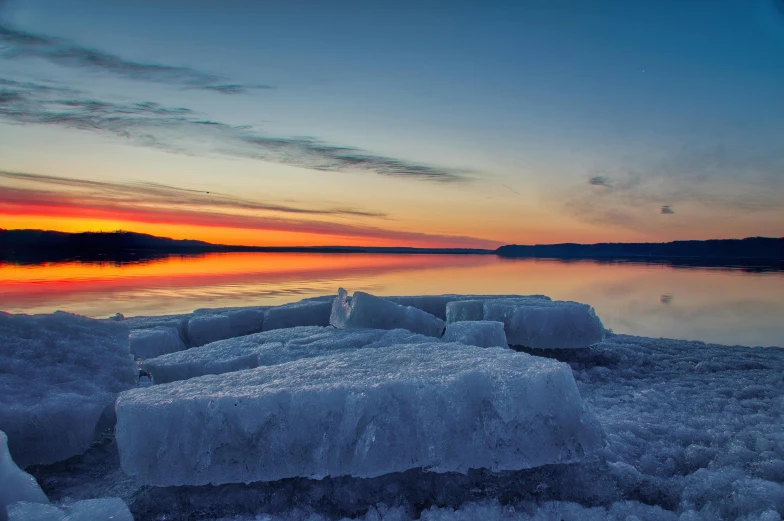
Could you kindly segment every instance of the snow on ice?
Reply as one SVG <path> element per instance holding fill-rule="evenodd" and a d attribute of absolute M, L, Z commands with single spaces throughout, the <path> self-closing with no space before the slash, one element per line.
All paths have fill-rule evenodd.
<path fill-rule="evenodd" d="M 435 472 L 462 472 L 479 467 L 498 471 L 577 461 L 602 445 L 601 427 L 583 405 L 568 365 L 503 349 L 481 349 L 455 344 L 434 343 L 392 346 L 380 349 L 364 349 L 227 374 L 132 390 L 121 394 L 117 402 L 117 440 L 123 470 L 141 482 L 160 486 L 213 484 L 277 480 L 290 477 L 356 476 L 370 477 L 422 467 Z"/>
<path fill-rule="evenodd" d="M 35 463 L 52 463 L 84 452 L 95 438 L 95 431 L 106 409 L 111 407 L 117 392 L 130 387 L 136 383 L 136 369 L 129 348 L 128 329 L 120 322 L 100 321 L 60 312 L 49 315 L 13 315 L 0 312 L 0 429 L 6 433 L 11 455 L 22 468 Z"/>

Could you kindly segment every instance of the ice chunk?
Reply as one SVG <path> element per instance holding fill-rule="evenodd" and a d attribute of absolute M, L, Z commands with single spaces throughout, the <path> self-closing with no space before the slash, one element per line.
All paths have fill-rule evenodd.
<path fill-rule="evenodd" d="M 464 321 L 448 324 L 444 335 L 443 340 L 449 342 L 457 342 L 468 345 L 473 345 L 481 347 L 508 347 L 503 323 L 495 321 Z"/>
<path fill-rule="evenodd" d="M 130 349 L 136 358 L 141 359 L 153 358 L 165 354 L 184 350 L 186 347 L 181 339 L 177 329 L 173 327 L 160 326 L 153 329 L 139 329 L 130 331 Z"/>
<path fill-rule="evenodd" d="M 593 308 L 585 304 L 575 302 L 557 301 L 524 298 L 522 299 L 511 299 L 489 300 L 484 302 L 483 319 L 504 322 L 508 344 L 541 349 L 561 349 L 584 348 L 602 340 L 604 336 L 604 329 Z"/>
<path fill-rule="evenodd" d="M 240 308 L 240 309 L 231 310 L 226 313 L 229 318 L 231 334 L 233 337 L 246 335 L 263 331 L 263 325 L 266 309 Z"/>
<path fill-rule="evenodd" d="M 121 322 L 132 330 L 139 329 L 154 329 L 162 327 L 175 327 L 180 338 L 186 345 L 188 341 L 187 332 L 188 322 L 191 317 L 191 314 L 182 314 L 180 315 L 146 316 L 129 317 L 120 319 Z"/>
<path fill-rule="evenodd" d="M 262 331 L 265 315 L 265 308 L 227 308 L 214 311 L 210 313 L 206 310 L 199 310 L 188 323 L 188 338 L 190 346 L 201 346 L 216 341 Z"/>
<path fill-rule="evenodd" d="M 320 299 L 311 299 L 275 307 L 268 309 L 265 316 L 264 331 L 268 331 L 283 328 L 290 328 L 300 326 L 328 326 L 331 308 L 331 301 L 327 301 Z"/>
<path fill-rule="evenodd" d="M 356 349 L 363 347 L 380 347 L 401 343 L 427 342 L 433 339 L 404 330 L 342 330 L 313 326 L 290 327 L 216 342 L 199 347 L 145 361 L 141 367 L 152 375 L 156 384 L 165 383 L 211 374 L 221 374 L 238 370 L 254 368 L 260 365 L 272 365 L 334 352 Z"/>
<path fill-rule="evenodd" d="M 129 390 L 118 397 L 116 435 L 122 469 L 142 483 L 161 486 L 214 484 L 277 480 L 295 476 L 320 477 L 347 475 L 366 478 L 420 467 L 436 472 L 465 472 L 476 467 L 498 471 L 577 461 L 603 443 L 599 425 L 583 404 L 568 365 L 502 348 L 483 349 L 434 341 L 428 344 L 398 345 L 380 349 L 363 349 L 215 376 L 206 376 L 172 384 Z"/>
<path fill-rule="evenodd" d="M 6 434 L 0 430 L 0 521 L 6 521 L 6 506 L 19 501 L 23 501 L 35 503 L 48 503 L 48 499 L 34 478 L 29 474 L 23 471 L 14 463 L 8 450 Z"/>
<path fill-rule="evenodd" d="M 62 460 L 85 451 L 94 439 L 95 430 L 105 408 L 113 403 L 116 393 L 135 384 L 137 377 L 136 368 L 129 350 L 129 331 L 122 322 L 95 320 L 60 312 L 49 315 L 12 315 L 0 312 L 0 413 L 0 428 L 7 434 L 10 453 L 21 468 L 37 463 L 46 464 Z"/>
<path fill-rule="evenodd" d="M 451 302 L 446 305 L 446 322 L 449 324 L 461 321 L 476 321 L 483 320 L 484 314 L 484 300 L 460 300 Z"/>
<path fill-rule="evenodd" d="M 126 504 L 120 498 L 102 498 L 96 499 L 79 501 L 58 507 L 53 505 L 45 505 L 23 502 L 9 506 L 9 521 L 133 521 L 133 518 Z"/>
<path fill-rule="evenodd" d="M 446 294 L 444 295 L 410 296 L 392 296 L 383 298 L 404 306 L 411 306 L 431 314 L 443 320 L 447 320 L 447 306 L 452 302 L 467 300 L 479 300 L 517 298 L 522 298 L 517 295 L 468 295 Z M 549 297 L 542 295 L 532 295 L 525 298 L 551 300 Z M 481 316 L 476 320 L 481 320 Z"/>
<path fill-rule="evenodd" d="M 338 328 L 361 328 L 390 329 L 403 328 L 416 333 L 439 338 L 443 333 L 445 326 L 444 321 L 432 315 L 414 307 L 400 305 L 385 299 L 362 292 L 355 292 L 353 296 L 349 298 L 345 290 L 341 287 L 332 305 L 330 324 Z"/>
<path fill-rule="evenodd" d="M 203 315 L 195 316 L 188 322 L 188 338 L 190 346 L 201 346 L 216 341 L 232 337 L 231 326 L 229 316 L 222 314 L 216 314 L 212 315 Z"/>

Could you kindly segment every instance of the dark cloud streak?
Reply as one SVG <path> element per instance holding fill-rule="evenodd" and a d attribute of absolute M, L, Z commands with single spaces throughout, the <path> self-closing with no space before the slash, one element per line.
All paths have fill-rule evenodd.
<path fill-rule="evenodd" d="M 296 207 L 238 198 L 214 192 L 207 193 L 203 191 L 174 187 L 162 184 L 146 182 L 104 182 L 45 175 L 0 171 L 0 179 L 28 186 L 16 187 L 3 186 L 2 201 L 6 203 L 25 204 L 44 204 L 49 201 L 56 195 L 60 201 L 73 198 L 74 202 L 83 204 L 88 203 L 108 206 L 117 204 L 134 205 L 152 205 L 208 207 L 230 210 L 269 211 L 289 214 L 376 217 L 387 217 L 383 213 L 341 208 L 321 209 Z M 67 189 L 73 189 L 72 193 L 68 194 Z M 36 185 L 45 187 L 36 189 Z"/>
<path fill-rule="evenodd" d="M 152 63 L 140 63 L 98 50 L 77 45 L 61 39 L 22 31 L 0 22 L 0 56 L 9 59 L 38 58 L 60 66 L 98 71 L 134 80 L 155 83 L 177 85 L 188 88 L 205 90 L 230 95 L 243 94 L 253 90 L 273 88 L 265 85 L 226 84 L 223 77 L 188 67 L 174 66 Z"/>
<path fill-rule="evenodd" d="M 275 162 L 303 168 L 325 171 L 365 171 L 384 176 L 406 178 L 446 183 L 467 181 L 468 177 L 465 172 L 409 162 L 404 160 L 371 154 L 356 148 L 329 145 L 310 138 L 285 138 L 265 136 L 246 126 L 239 126 L 198 118 L 196 113 L 186 108 L 170 108 L 149 102 L 137 103 L 115 102 L 88 97 L 79 91 L 36 83 L 0 79 L 0 118 L 11 123 L 56 126 L 106 134 L 126 139 L 134 144 L 174 153 L 203 156 L 215 153 L 237 157 Z"/>

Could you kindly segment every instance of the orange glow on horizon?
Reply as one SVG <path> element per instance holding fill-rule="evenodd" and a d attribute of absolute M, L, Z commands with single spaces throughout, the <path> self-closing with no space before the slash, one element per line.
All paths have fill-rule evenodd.
<path fill-rule="evenodd" d="M 251 246 L 370 246 L 455 247 L 493 247 L 493 244 L 472 244 L 464 238 L 457 237 L 453 240 L 442 236 L 420 237 L 414 234 L 407 238 L 405 232 L 398 233 L 402 238 L 388 237 L 375 237 L 369 233 L 364 235 L 355 234 L 351 235 L 271 229 L 238 228 L 229 226 L 208 226 L 197 224 L 158 222 L 149 222 L 131 219 L 113 218 L 111 212 L 92 211 L 80 216 L 42 212 L 43 216 L 29 209 L 30 213 L 21 212 L 16 209 L 1 208 L 0 213 L 0 228 L 13 229 L 38 229 L 72 233 L 92 231 L 102 231 L 106 232 L 120 230 L 142 233 L 174 239 L 186 239 L 199 240 L 217 244 Z"/>

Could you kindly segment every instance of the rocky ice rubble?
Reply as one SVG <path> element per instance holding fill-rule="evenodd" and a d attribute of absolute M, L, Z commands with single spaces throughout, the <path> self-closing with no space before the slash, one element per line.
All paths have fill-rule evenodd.
<path fill-rule="evenodd" d="M 136 370 L 129 349 L 128 329 L 124 325 L 110 321 L 99 321 L 60 312 L 49 315 L 12 315 L 0 312 L 0 429 L 8 435 L 10 452 L 16 462 L 23 467 L 33 464 L 51 463 L 82 453 L 90 446 L 102 416 L 112 417 L 112 405 L 117 393 L 136 384 Z"/>
<path fill-rule="evenodd" d="M 206 345 L 144 361 L 140 366 L 151 375 L 156 385 L 211 374 L 219 374 L 262 366 L 273 365 L 305 358 L 363 348 L 374 348 L 433 340 L 403 329 L 389 330 L 360 329 L 346 330 L 316 326 L 299 326 L 286 329 L 278 329 L 214 342 Z"/>
<path fill-rule="evenodd" d="M 399 326 L 416 328 L 443 320 L 447 330 L 441 338 L 401 329 L 335 328 L 327 325 L 334 298 L 312 299 L 278 308 L 204 309 L 185 316 L 123 318 L 119 324 L 137 331 L 173 327 L 187 349 L 140 361 L 141 366 L 158 373 L 157 385 L 125 391 L 118 402 L 117 438 L 105 437 L 82 455 L 55 464 L 27 467 L 56 506 L 14 502 L 11 519 L 79 519 L 80 501 L 117 496 L 127 503 L 137 520 L 332 521 L 343 519 L 374 521 L 641 519 L 666 521 L 781 520 L 784 501 L 784 349 L 747 348 L 606 334 L 589 306 L 551 301 L 545 297 L 445 295 L 378 299 L 395 306 L 393 316 Z M 251 309 L 234 316 L 263 316 L 262 322 L 246 321 L 256 332 L 235 327 L 220 333 L 231 337 L 196 347 L 188 336 L 188 322 L 199 316 L 223 316 Z M 390 328 L 389 319 L 372 317 L 390 307 L 369 298 L 371 314 L 358 314 L 356 326 L 378 323 Z M 563 440 L 601 432 L 605 443 L 581 452 Z M 100 352 L 105 344 L 100 335 L 85 335 L 82 350 Z M 11 387 L 4 365 L 0 366 L 0 386 Z M 541 460 L 528 468 L 520 462 L 532 456 Z M 476 347 L 508 342 L 516 348 Z M 194 483 L 190 485 L 151 486 L 144 483 Z M 398 314 L 409 306 L 425 314 Z M 95 500 L 93 507 L 120 503 Z M 505 422 L 520 407 L 522 416 Z"/>
<path fill-rule="evenodd" d="M 102 498 L 91 500 L 85 500 L 58 506 L 46 504 L 19 502 L 8 506 L 8 521 L 133 521 L 133 517 L 126 504 L 120 498 Z"/>
<path fill-rule="evenodd" d="M 64 506 L 52 505 L 41 488 L 32 476 L 17 467 L 8 451 L 7 438 L 4 432 L 0 431 L 0 521 L 132 521 L 132 517 L 126 504 L 118 498 L 106 498 L 80 501 Z"/>
<path fill-rule="evenodd" d="M 0 430 L 0 521 L 5 521 L 7 517 L 6 512 L 8 505 L 20 501 L 35 503 L 48 503 L 46 496 L 32 476 L 22 470 L 14 463 L 8 450 L 6 434 Z"/>
<path fill-rule="evenodd" d="M 591 414 L 585 411 L 568 365 L 499 348 L 479 351 L 474 347 L 434 342 L 359 350 L 125 392 L 117 399 L 117 439 L 123 470 L 141 482 L 160 486 L 214 484 L 278 480 L 291 477 L 357 476 L 371 477 L 423 467 L 435 472 L 464 472 L 473 468 L 509 470 L 576 461 L 601 446 L 602 432 Z"/>

